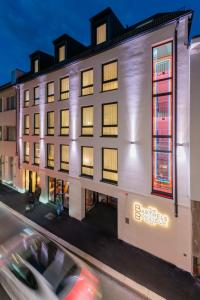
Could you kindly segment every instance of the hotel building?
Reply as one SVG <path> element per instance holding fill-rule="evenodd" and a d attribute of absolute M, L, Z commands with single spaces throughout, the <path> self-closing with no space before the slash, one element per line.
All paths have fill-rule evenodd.
<path fill-rule="evenodd" d="M 93 211 L 98 219 L 98 225 L 110 229 L 113 234 L 122 240 L 176 265 L 185 270 L 193 272 L 192 224 L 191 203 L 191 164 L 195 165 L 196 161 L 190 160 L 190 148 L 191 136 L 190 125 L 190 53 L 189 36 L 193 11 L 181 11 L 157 14 L 128 28 L 124 27 L 111 9 L 106 9 L 90 19 L 91 25 L 91 45 L 87 47 L 66 34 L 53 41 L 55 51 L 54 56 L 38 51 L 30 55 L 31 70 L 17 80 L 19 108 L 17 113 L 19 133 L 17 141 L 17 151 L 19 155 L 19 179 L 17 189 L 23 192 L 34 191 L 38 182 L 42 189 L 41 202 L 53 204 L 58 191 L 62 192 L 64 206 L 72 217 L 83 221 L 91 220 Z"/>

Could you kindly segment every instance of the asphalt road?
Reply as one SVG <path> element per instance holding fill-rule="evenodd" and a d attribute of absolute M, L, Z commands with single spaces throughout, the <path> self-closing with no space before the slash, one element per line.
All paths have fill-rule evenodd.
<path fill-rule="evenodd" d="M 102 300 L 140 300 L 144 299 L 144 298 L 138 295 L 128 288 L 126 286 L 122 285 L 118 282 L 112 278 L 106 275 L 100 271 L 95 268 L 93 268 L 100 280 L 102 288 L 103 298 Z M 9 213 L 6 209 L 0 208 L 0 244 L 4 243 L 7 240 L 13 236 L 18 234 L 22 229 L 27 227 L 27 225 L 17 218 Z M 5 300 L 9 299 L 7 295 L 3 290 L 1 286 L 0 287 L 0 298 L 1 300 Z"/>

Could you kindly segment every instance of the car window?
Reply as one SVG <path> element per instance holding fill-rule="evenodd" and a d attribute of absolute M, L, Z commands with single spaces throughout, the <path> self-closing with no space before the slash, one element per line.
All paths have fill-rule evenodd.
<path fill-rule="evenodd" d="M 36 290 L 38 289 L 38 285 L 36 280 L 33 274 L 21 261 L 13 260 L 8 265 L 9 270 L 14 274 L 16 278 L 22 282 L 24 284 L 30 288 L 34 290 Z"/>

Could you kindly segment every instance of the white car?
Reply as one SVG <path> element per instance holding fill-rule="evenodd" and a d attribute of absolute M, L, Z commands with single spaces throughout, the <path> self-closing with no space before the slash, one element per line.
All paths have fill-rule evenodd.
<path fill-rule="evenodd" d="M 86 265 L 69 253 L 62 247 L 44 237 L 31 229 L 26 228 L 19 234 L 0 246 L 0 283 L 12 299 L 21 300 L 36 300 L 40 299 L 51 300 L 92 300 L 101 299 L 100 286 L 97 278 Z"/>

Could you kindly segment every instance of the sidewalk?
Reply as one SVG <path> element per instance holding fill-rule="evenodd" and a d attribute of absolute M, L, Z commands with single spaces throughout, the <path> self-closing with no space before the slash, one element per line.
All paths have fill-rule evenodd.
<path fill-rule="evenodd" d="M 106 235 L 99 230 L 86 223 L 79 221 L 65 214 L 50 221 L 46 216 L 49 213 L 54 212 L 50 206 L 42 204 L 31 212 L 25 213 L 25 209 L 26 201 L 24 195 L 17 192 L 4 186 L 0 186 L 0 200 L 13 209 L 22 214 L 54 234 L 92 256 L 110 267 L 165 298 L 172 300 L 200 300 L 200 284 L 197 283 L 190 274 L 179 269 L 174 266 L 163 261 L 143 251 L 113 237 Z"/>

